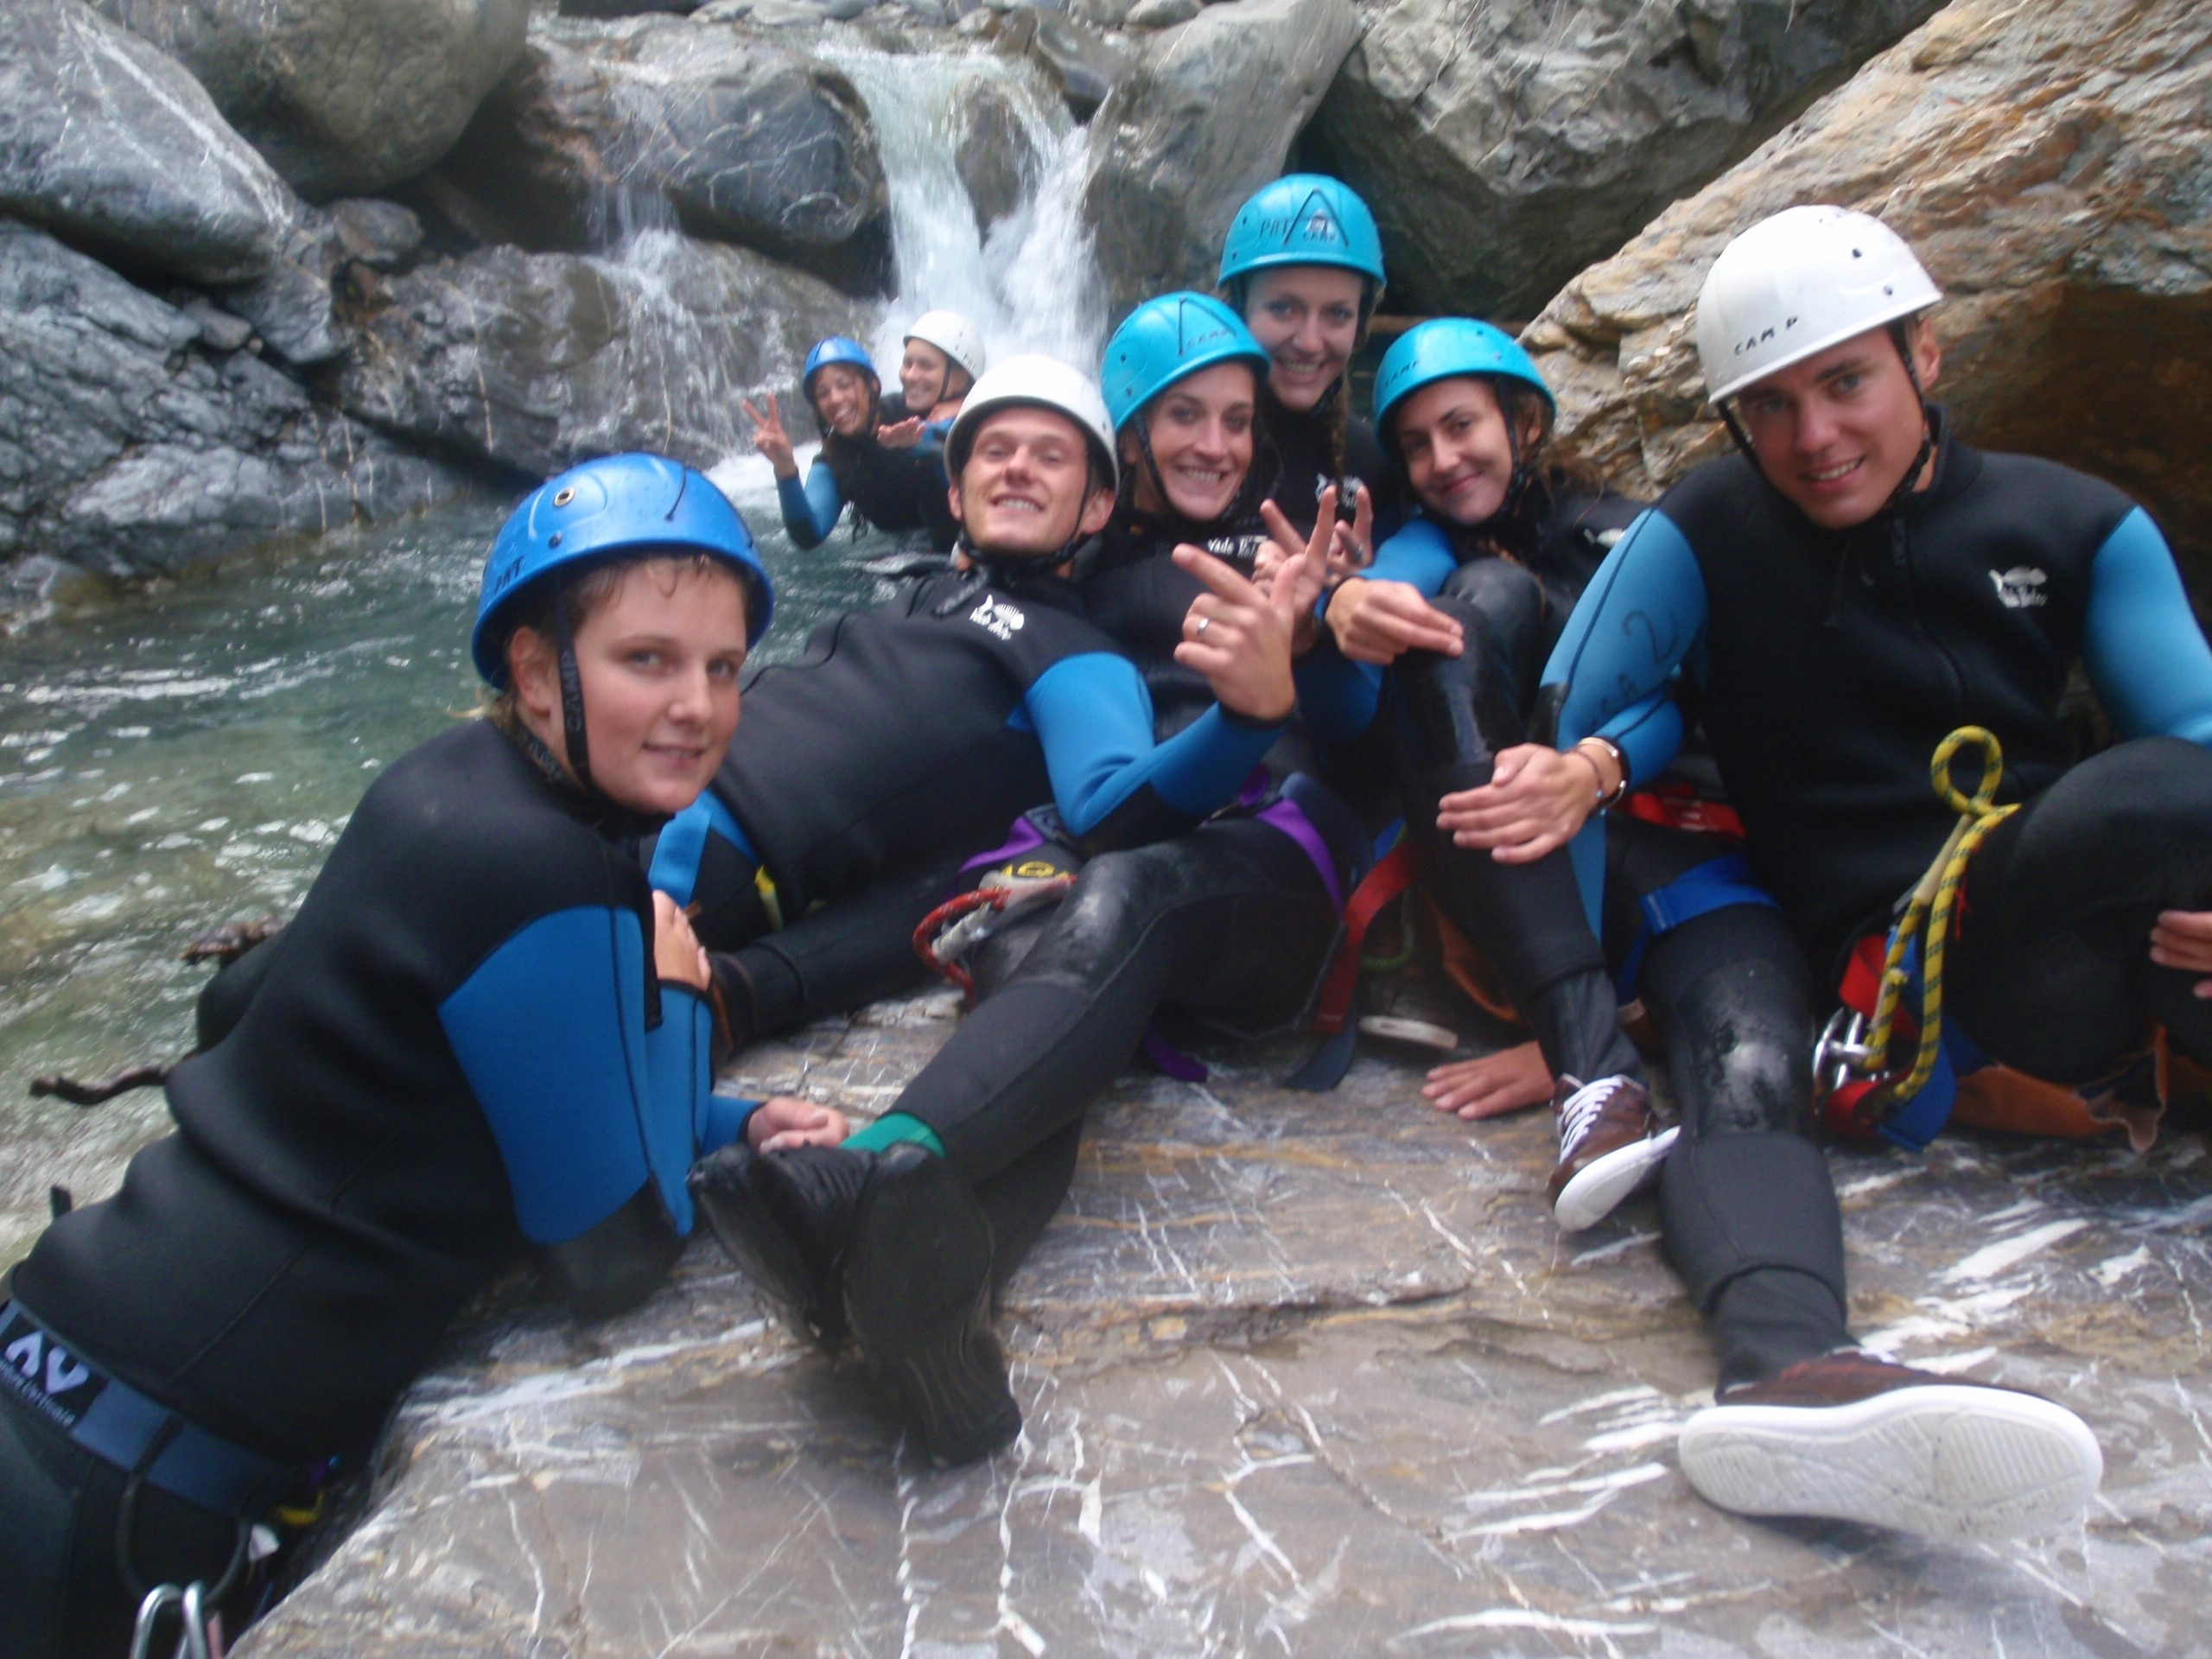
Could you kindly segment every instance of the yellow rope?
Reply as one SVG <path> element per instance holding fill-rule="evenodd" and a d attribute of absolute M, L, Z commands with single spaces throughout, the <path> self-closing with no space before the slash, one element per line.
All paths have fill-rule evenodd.
<path fill-rule="evenodd" d="M 2018 809 L 1993 804 L 2003 774 L 2002 747 L 1993 733 L 1971 725 L 1954 731 L 1937 747 L 1931 760 L 1931 783 L 1938 797 L 1961 816 L 1946 842 L 1914 890 L 1905 912 L 1890 939 L 1874 1018 L 1865 1047 L 1869 1069 L 1886 1064 L 1898 1006 L 1910 977 L 1903 965 L 1916 938 L 1922 940 L 1922 981 L 1918 1049 L 1911 1071 L 1889 1091 L 1893 1103 L 1901 1105 L 1918 1094 L 1933 1071 L 1941 1042 L 1943 962 L 1956 896 L 1972 855 L 1992 830 Z M 1968 746 L 1978 746 L 1982 756 L 1981 778 L 1970 797 L 1957 787 L 1950 773 L 1954 760 Z"/>

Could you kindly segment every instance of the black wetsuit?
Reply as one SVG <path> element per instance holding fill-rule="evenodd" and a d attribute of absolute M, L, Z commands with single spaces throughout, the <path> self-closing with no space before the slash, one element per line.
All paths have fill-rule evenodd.
<path fill-rule="evenodd" d="M 2191 995 L 2195 976 L 2150 963 L 2147 935 L 2158 910 L 2212 906 L 2212 663 L 2164 542 L 2142 511 L 2107 485 L 2039 460 L 1977 452 L 1942 435 L 1932 486 L 1868 523 L 1839 533 L 1818 530 L 1739 456 L 1700 467 L 1637 523 L 1592 582 L 1545 672 L 1562 694 L 1560 741 L 1632 725 L 1671 694 L 1678 670 L 1697 689 L 1723 779 L 1747 829 L 1750 864 L 1781 906 L 1741 902 L 1701 914 L 1651 941 L 1637 988 L 1666 1032 L 1684 1131 L 1664 1166 L 1661 1213 L 1666 1250 L 1716 1332 L 1723 1383 L 1751 1380 L 1848 1341 L 1840 1218 L 1825 1163 L 1810 1138 L 1812 1032 L 1853 932 L 1885 925 L 1891 906 L 1933 859 L 1955 819 L 1929 790 L 1930 753 L 1955 727 L 1979 723 L 2001 740 L 2006 773 L 1999 799 L 2026 802 L 1974 855 L 1946 969 L 1947 1039 L 2052 1082 L 2093 1085 L 2122 1062 L 2153 1018 L 2193 1057 L 2212 1058 L 2212 1005 Z M 2075 766 L 2058 715 L 2066 677 L 2077 661 L 2126 741 Z M 1637 830 L 1611 836 L 1632 890 L 1661 885 L 1699 862 L 1700 847 Z"/>
<path fill-rule="evenodd" d="M 1352 416 L 1344 423 L 1342 455 L 1337 454 L 1330 412 L 1348 392 L 1341 379 L 1311 411 L 1294 412 L 1277 401 L 1263 385 L 1259 398 L 1258 448 L 1253 467 L 1253 481 L 1259 499 L 1273 499 L 1301 534 L 1311 534 L 1321 491 L 1341 482 L 1340 516 L 1349 518 L 1354 486 L 1363 482 L 1372 498 L 1376 544 L 1395 530 L 1403 515 L 1402 487 L 1397 474 L 1386 460 L 1370 422 Z"/>
<path fill-rule="evenodd" d="M 365 793 L 293 922 L 228 974 L 251 972 L 260 983 L 213 1045 L 176 1067 L 167 1086 L 177 1131 L 137 1154 L 117 1196 L 58 1219 L 13 1274 L 0 1391 L 0 1496 L 13 1535 L 0 1560 L 0 1649 L 11 1657 L 123 1649 L 134 1587 L 117 1581 L 117 1512 L 132 1460 L 147 1474 L 127 1552 L 146 1582 L 219 1577 L 242 1517 L 276 1497 L 299 1465 L 364 1451 L 457 1308 L 529 1239 L 587 1312 L 624 1306 L 657 1285 L 692 1221 L 683 1177 L 696 1154 L 738 1134 L 750 1105 L 710 1094 L 705 1000 L 652 975 L 651 895 L 635 853 L 639 823 L 599 811 L 486 721 L 459 725 L 397 760 Z"/>
<path fill-rule="evenodd" d="M 1559 494 L 1539 480 L 1514 518 L 1484 527 L 1494 540 L 1418 518 L 1379 549 L 1370 578 L 1408 582 L 1464 627 L 1461 655 L 1408 651 L 1385 676 L 1345 663 L 1326 643 L 1300 682 L 1318 727 L 1338 736 L 1371 726 L 1387 754 L 1423 887 L 1494 969 L 1507 995 L 1534 1030 L 1553 1074 L 1586 1082 L 1617 1075 L 1640 1076 L 1642 1065 L 1618 1026 L 1604 959 L 1582 914 L 1573 870 L 1564 849 L 1529 865 L 1508 865 L 1456 846 L 1435 825 L 1442 797 L 1489 783 L 1497 755 L 1515 745 L 1550 736 L 1535 697 L 1541 666 L 1579 594 L 1639 507 L 1619 495 Z"/>
<path fill-rule="evenodd" d="M 978 963 L 984 999 L 890 1109 L 926 1122 L 976 1190 L 994 1226 L 995 1275 L 1008 1275 L 1065 1198 L 1087 1108 L 1129 1061 L 1158 1012 L 1238 1037 L 1283 1028 L 1302 1014 L 1336 937 L 1342 898 L 1366 853 L 1366 832 L 1350 810 L 1309 775 L 1283 777 L 1271 802 L 1217 817 L 1191 833 L 1089 857 L 1071 894 L 1041 922 Z M 1192 600 L 1204 588 L 1166 556 L 1177 543 L 1219 543 L 1223 556 L 1235 556 L 1251 532 L 1241 527 L 1142 520 L 1124 510 L 1084 588 L 1094 619 L 1109 627 L 1145 671 L 1165 731 L 1211 698 L 1202 679 L 1172 661 Z"/>
<path fill-rule="evenodd" d="M 887 448 L 872 434 L 858 439 L 827 435 L 804 483 L 796 478 L 779 481 L 779 503 L 786 531 L 800 548 L 813 548 L 827 537 L 847 503 L 868 524 L 885 531 L 925 531 L 937 552 L 950 552 L 957 537 L 958 526 L 951 513 L 942 443 L 930 435 L 906 450 Z M 906 418 L 903 397 L 896 393 L 882 400 L 879 417 L 886 424 Z"/>
<path fill-rule="evenodd" d="M 889 605 L 824 623 L 798 662 L 760 669 L 748 679 L 738 735 L 708 792 L 662 836 L 652 863 L 653 884 L 700 910 L 695 926 L 712 953 L 735 1041 L 893 988 L 907 976 L 912 929 L 950 886 L 958 861 L 996 845 L 1024 811 L 1048 802 L 1086 846 L 1129 845 L 1187 829 L 1225 802 L 1279 733 L 1211 709 L 1161 735 L 1143 677 L 1117 644 L 1086 616 L 1076 586 L 1062 577 L 1009 567 L 999 582 L 950 571 L 912 584 Z"/>

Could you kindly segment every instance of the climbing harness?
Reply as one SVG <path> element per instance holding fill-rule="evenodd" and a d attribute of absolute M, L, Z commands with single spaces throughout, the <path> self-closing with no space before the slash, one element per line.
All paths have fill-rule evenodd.
<path fill-rule="evenodd" d="M 1865 1007 L 1864 975 L 1857 998 L 1847 978 L 1844 1006 L 1831 1018 L 1815 1045 L 1813 1059 L 1815 1083 L 1832 1121 L 1840 1111 L 1863 1124 L 1878 1127 L 1896 1116 L 1925 1088 L 1936 1070 L 1942 1042 L 1942 971 L 1956 899 L 1972 855 L 1989 833 L 2018 808 L 1993 804 L 2003 775 L 2002 747 L 1993 733 L 1970 725 L 1951 732 L 1935 750 L 1929 772 L 1935 792 L 1960 817 L 1939 853 L 1910 894 L 1903 916 L 1890 935 L 1870 1013 Z M 1904 995 L 1913 983 L 1918 968 L 1917 1045 L 1911 1065 L 1901 1077 L 1889 1061 Z M 1952 776 L 1953 761 L 1969 747 L 1980 750 L 1981 779 L 1970 796 L 1958 787 Z"/>

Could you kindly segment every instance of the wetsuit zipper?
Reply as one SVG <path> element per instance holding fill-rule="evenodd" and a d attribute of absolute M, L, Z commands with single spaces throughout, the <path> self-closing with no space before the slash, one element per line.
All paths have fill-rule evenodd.
<path fill-rule="evenodd" d="M 1893 561 L 1904 579 L 1906 602 L 1916 635 L 1931 650 L 1942 664 L 1951 691 L 1952 710 L 1948 726 L 1955 728 L 1966 720 L 1967 701 L 1963 673 L 1951 652 L 1927 627 L 1919 606 L 1917 573 L 1910 554 L 1909 531 L 1902 511 L 1892 515 L 1889 529 Z"/>

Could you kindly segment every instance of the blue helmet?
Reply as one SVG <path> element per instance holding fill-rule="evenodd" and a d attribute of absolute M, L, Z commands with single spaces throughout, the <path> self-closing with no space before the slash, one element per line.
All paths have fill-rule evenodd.
<path fill-rule="evenodd" d="M 1225 238 L 1218 280 L 1224 287 L 1255 271 L 1272 267 L 1315 264 L 1341 266 L 1361 273 L 1379 290 L 1386 281 L 1381 240 L 1372 213 L 1359 195 L 1343 181 L 1321 175 L 1297 174 L 1279 178 L 1252 194 L 1237 212 Z"/>
<path fill-rule="evenodd" d="M 743 521 L 719 489 L 698 472 L 662 456 L 632 453 L 591 461 L 549 480 L 524 499 L 503 524 L 486 563 L 470 652 L 480 675 L 496 690 L 507 683 L 505 622 L 519 594 L 550 573 L 606 561 L 612 556 L 646 556 L 661 550 L 697 551 L 730 563 L 747 586 L 748 645 L 758 640 L 769 624 L 773 605 L 772 586 Z"/>
<path fill-rule="evenodd" d="M 880 379 L 871 355 L 861 343 L 847 336 L 831 336 L 817 342 L 810 351 L 804 361 L 802 378 L 802 391 L 810 398 L 811 385 L 816 375 L 823 367 L 834 364 L 846 364 L 858 368 L 880 386 Z"/>
<path fill-rule="evenodd" d="M 1118 433 L 1159 393 L 1174 383 L 1211 365 L 1228 361 L 1247 361 L 1262 380 L 1268 373 L 1269 359 L 1240 318 L 1218 299 L 1184 290 L 1147 300 L 1126 318 L 1107 344 L 1102 376 L 1103 390 L 1114 428 Z"/>
<path fill-rule="evenodd" d="M 1527 384 L 1541 396 L 1548 410 L 1556 411 L 1554 397 L 1525 351 L 1508 334 L 1489 323 L 1462 318 L 1440 318 L 1425 321 L 1407 331 L 1386 351 L 1374 381 L 1374 426 L 1388 449 L 1396 448 L 1389 419 L 1394 408 L 1414 390 L 1440 380 L 1459 376 L 1505 377 Z"/>

